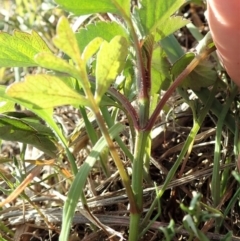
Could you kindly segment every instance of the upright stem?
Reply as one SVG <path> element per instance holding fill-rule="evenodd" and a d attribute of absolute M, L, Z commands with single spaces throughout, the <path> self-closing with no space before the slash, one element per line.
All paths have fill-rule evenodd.
<path fill-rule="evenodd" d="M 127 195 L 129 199 L 130 205 L 130 211 L 136 213 L 134 212 L 138 212 L 138 208 L 136 204 L 135 199 L 132 188 L 131 187 L 130 180 L 121 160 L 117 152 L 112 140 L 109 135 L 107 128 L 100 112 L 100 110 L 96 102 L 95 101 L 91 91 L 88 94 L 88 98 L 91 104 L 91 108 L 95 116 L 97 122 L 102 134 L 104 137 L 107 143 L 112 157 L 118 170 L 124 185 L 125 186 Z"/>
<path fill-rule="evenodd" d="M 133 47 L 135 48 L 136 58 L 136 64 L 137 74 L 136 79 L 137 83 L 138 103 L 139 108 L 138 111 L 139 124 L 139 128 L 135 129 L 136 133 L 133 164 L 132 171 L 132 188 L 136 202 L 137 208 L 137 212 L 131 212 L 130 216 L 130 220 L 129 241 L 137 241 L 139 237 L 139 231 L 140 217 L 142 212 L 143 192 L 142 188 L 143 180 L 143 164 L 144 158 L 146 151 L 145 149 L 150 131 L 143 130 L 143 127 L 147 124 L 149 116 L 149 104 L 150 106 L 149 87 L 150 81 L 147 76 L 143 61 L 142 51 L 137 34 L 136 33 L 132 22 L 129 18 L 125 16 L 125 19 L 129 27 L 133 42 Z"/>
<path fill-rule="evenodd" d="M 97 108 L 97 110 L 94 111 L 94 113 L 100 129 L 105 139 L 108 144 L 109 149 L 112 157 L 118 170 L 124 185 L 125 186 L 127 195 L 129 199 L 130 205 L 130 211 L 136 213 L 134 212 L 138 212 L 138 208 L 136 205 L 135 199 L 132 188 L 131 187 L 130 180 L 125 170 L 122 162 L 110 137 L 107 129 L 100 113 Z"/>
<path fill-rule="evenodd" d="M 136 213 L 131 213 L 130 224 L 129 240 L 133 241 L 138 240 L 139 234 L 139 227 L 140 217 L 142 212 L 143 192 L 142 184 L 143 182 L 143 163 L 145 152 L 146 143 L 148 138 L 149 132 L 138 131 L 136 135 L 135 150 L 134 154 L 133 167 L 132 184 L 132 188 L 134 193 L 137 206 L 139 211 Z"/>
<path fill-rule="evenodd" d="M 100 112 L 100 108 L 95 100 L 90 88 L 90 84 L 88 78 L 87 72 L 81 58 L 79 58 L 77 63 L 79 70 L 79 76 L 82 82 L 84 89 L 85 94 L 87 97 L 89 101 L 90 105 L 90 107 L 95 116 L 97 122 L 102 134 L 104 137 L 108 145 L 110 153 L 116 165 L 124 185 L 125 186 L 127 195 L 129 199 L 130 205 L 130 211 L 134 213 L 138 212 L 138 208 L 136 204 L 135 199 L 131 185 L 130 180 L 121 160 L 118 154 L 111 138 L 109 134 L 106 126 L 102 116 Z"/>
<path fill-rule="evenodd" d="M 140 44 L 139 39 L 137 35 L 131 19 L 126 15 L 124 11 L 121 11 L 121 9 L 119 5 L 115 2 L 122 14 L 124 19 L 126 22 L 129 28 L 133 43 L 133 48 L 135 49 L 136 59 L 136 68 L 137 74 L 136 78 L 137 86 L 138 99 L 139 109 L 139 122 L 140 128 L 144 127 L 146 124 L 148 120 L 149 116 L 149 100 L 150 102 L 149 95 L 149 86 L 150 80 L 147 78 L 146 73 L 146 69 L 145 69 L 143 60 L 142 51 Z"/>

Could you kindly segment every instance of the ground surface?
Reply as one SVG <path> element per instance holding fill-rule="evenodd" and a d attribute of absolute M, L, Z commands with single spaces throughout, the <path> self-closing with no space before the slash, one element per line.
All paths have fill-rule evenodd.
<path fill-rule="evenodd" d="M 64 203 L 62 196 L 66 196 L 69 188 L 69 183 L 64 179 L 58 177 L 60 171 L 52 167 L 44 167 L 35 184 L 25 191 L 27 199 L 18 198 L 13 202 L 5 206 L 0 212 L 0 220 L 9 230 L 0 229 L 0 234 L 7 240 L 38 241 L 36 240 L 53 241 L 58 240 L 61 225 L 62 207 Z M 201 200 L 203 204 L 212 206 L 211 189 L 211 176 L 213 168 L 216 118 L 213 114 L 209 113 L 196 139 L 191 153 L 185 166 L 180 167 L 175 178 L 161 199 L 162 213 L 153 224 L 151 228 L 142 239 L 142 241 L 152 241 L 163 240 L 163 234 L 159 231 L 159 227 L 166 227 L 172 219 L 177 226 L 176 233 L 171 240 L 189 240 L 188 232 L 182 225 L 182 221 L 186 213 L 180 207 L 180 203 L 189 206 L 195 192 L 203 194 Z M 144 211 L 143 216 L 150 206 L 155 195 L 154 182 L 157 186 L 161 186 L 183 146 L 192 126 L 193 119 L 191 110 L 176 92 L 171 99 L 172 105 L 172 114 L 158 122 L 153 131 L 153 141 L 150 171 L 152 182 L 143 184 L 144 194 Z M 94 168 L 84 191 L 91 211 L 102 223 L 121 233 L 127 239 L 129 219 L 128 202 L 118 172 L 110 159 L 109 164 L 111 176 L 107 179 L 98 166 Z M 224 212 L 232 197 L 238 189 L 237 181 L 230 175 L 235 168 L 234 159 L 230 153 L 233 146 L 233 136 L 224 128 L 222 135 L 222 159 L 228 159 L 228 166 L 224 168 L 229 174 L 225 191 L 217 210 Z M 236 203 L 231 206 L 231 210 L 227 215 L 218 234 L 214 234 L 215 224 L 212 218 L 199 224 L 199 229 L 204 231 L 209 240 L 222 240 L 227 231 L 232 231 L 235 237 L 231 240 L 240 240 L 239 225 L 239 205 Z M 77 211 L 73 224 L 70 241 L 87 240 L 95 241 L 107 240 L 106 234 L 92 225 Z M 1 160 L 11 159 L 13 161 L 0 164 L 0 169 L 9 180 L 16 178 L 12 173 L 23 168 L 20 162 L 22 150 L 19 143 L 3 142 L 1 149 Z M 208 31 L 208 26 L 204 15 L 205 7 L 192 4 L 181 10 L 182 16 L 191 19 L 203 35 Z M 81 117 L 77 110 L 70 107 L 55 109 L 55 115 L 69 134 L 74 130 Z M 49 10 L 41 13 L 43 18 L 32 20 L 37 23 L 34 27 L 39 31 L 45 28 L 49 28 L 45 37 L 48 42 L 54 34 L 54 30 L 59 13 Z M 186 27 L 176 33 L 177 38 L 185 51 L 193 51 L 197 43 Z M 74 154 L 79 165 L 84 161 L 91 147 L 87 137 L 83 135 L 78 145 L 74 146 Z M 11 21 L 3 24 L 9 24 L 7 31 L 12 29 L 11 22 L 17 28 L 19 23 L 6 4 L 6 11 L 0 10 L 3 17 L 9 16 Z M 26 154 L 28 159 L 43 158 L 39 152 L 27 147 Z M 14 79 L 12 70 L 7 70 L 5 74 L 6 84 L 10 84 Z M 123 133 L 122 138 L 127 145 L 131 145 L 128 133 Z M 217 97 L 220 101 L 224 102 L 227 95 L 223 90 Z M 45 16 L 47 20 L 51 14 L 56 17 L 46 26 L 43 21 Z M 127 169 L 130 165 L 129 161 L 123 154 L 119 153 Z M 6 181 L 0 178 L 0 184 L 3 190 L 8 189 Z M 24 22 L 29 24 L 24 27 L 28 30 L 32 23 L 20 16 Z M 124 114 L 118 120 L 126 124 Z M 6 196 L 0 190 L 2 201 Z M 22 1 L 22 11 L 26 11 L 25 7 Z M 27 73 L 20 72 L 20 78 Z M 21 9 L 15 5 L 20 15 Z M 202 214 L 207 210 L 201 207 Z M 30 8 L 28 14 L 32 17 Z M 113 237 L 109 240 L 119 240 Z M 157 209 L 152 216 L 156 215 Z"/>

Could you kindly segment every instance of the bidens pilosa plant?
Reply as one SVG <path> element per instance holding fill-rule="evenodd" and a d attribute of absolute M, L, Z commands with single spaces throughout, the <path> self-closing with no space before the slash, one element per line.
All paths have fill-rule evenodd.
<path fill-rule="evenodd" d="M 215 97 L 217 86 L 216 82 L 217 76 L 216 71 L 204 61 L 215 48 L 211 40 L 198 38 L 199 44 L 196 53 L 184 53 L 173 34 L 177 30 L 192 23 L 177 14 L 180 8 L 191 1 L 179 0 L 156 1 L 150 0 L 133 1 L 127 0 L 55 0 L 59 7 L 78 16 L 81 23 L 77 31 L 73 31 L 69 20 L 64 16 L 59 19 L 56 30 L 56 36 L 51 40 L 63 57 L 52 52 L 39 34 L 34 31 L 27 33 L 15 30 L 12 35 L 4 32 L 0 33 L 0 66 L 5 67 L 39 67 L 48 70 L 41 74 L 27 75 L 23 81 L 15 83 L 7 87 L 1 85 L 1 99 L 5 101 L 8 111 L 3 108 L 0 120 L 0 131 L 2 139 L 20 142 L 33 145 L 42 151 L 56 163 L 62 175 L 68 178 L 73 175 L 70 188 L 64 203 L 60 239 L 62 241 L 67 241 L 76 209 L 96 227 L 101 228 L 109 237 L 118 236 L 122 241 L 123 235 L 104 224 L 90 211 L 84 190 L 87 178 L 98 161 L 106 178 L 111 175 L 108 162 L 109 153 L 119 173 L 129 204 L 129 222 L 128 241 L 138 241 L 150 230 L 154 228 L 154 223 L 161 214 L 161 199 L 181 164 L 183 169 L 192 149 L 194 141 L 204 119 L 210 110 L 221 120 L 220 127 L 225 123 L 231 132 L 235 132 L 233 115 L 227 113 L 237 92 L 234 88 L 230 90 L 230 97 L 224 109 Z M 154 187 L 149 171 L 151 159 L 151 148 L 152 144 L 151 133 L 161 111 L 168 109 L 167 101 L 176 89 L 193 110 L 193 126 L 186 141 L 168 173 L 161 188 L 156 190 L 151 206 L 143 212 L 143 183 Z M 78 127 L 67 137 L 53 117 L 54 107 L 70 105 L 78 109 L 81 114 L 87 135 L 92 145 L 91 151 L 81 165 L 77 165 L 72 146 L 78 142 L 82 132 Z M 182 206 L 183 211 L 187 213 L 183 221 L 183 227 L 190 232 L 190 236 L 207 240 L 205 234 L 198 229 L 198 225 L 205 220 L 199 208 L 207 208 L 200 205 L 200 195 L 195 195 L 190 208 Z M 218 189 L 220 164 L 216 158 L 213 187 L 214 209 L 220 202 Z M 132 145 L 127 146 L 119 136 L 126 131 L 126 126 L 120 123 L 117 117 L 120 112 L 123 113 L 129 125 L 128 131 Z M 21 116 L 12 111 L 15 102 L 35 114 L 30 119 L 28 115 Z M 195 106 L 189 99 L 187 89 L 191 88 L 205 105 Z M 101 13 L 94 23 L 86 24 L 80 17 Z M 160 228 L 166 238 L 170 240 L 172 228 Z M 218 211 L 208 208 L 208 218 L 219 217 Z M 67 170 L 62 163 L 63 156 L 70 164 L 72 170 Z M 129 162 L 129 173 L 124 165 L 121 152 Z M 2 202 L 1 207 L 16 197 L 15 193 Z M 18 196 L 28 183 L 17 191 Z M 42 165 L 48 165 L 47 160 L 41 160 Z M 81 199 L 81 208 L 77 207 Z M 214 84 L 212 89 L 206 88 Z"/>

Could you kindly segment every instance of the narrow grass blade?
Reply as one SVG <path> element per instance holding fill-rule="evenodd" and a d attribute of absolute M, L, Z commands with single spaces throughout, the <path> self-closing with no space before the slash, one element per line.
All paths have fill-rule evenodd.
<path fill-rule="evenodd" d="M 63 209 L 63 218 L 62 229 L 59 240 L 64 241 L 68 240 L 69 232 L 77 203 L 80 197 L 86 181 L 88 175 L 91 170 L 104 147 L 108 145 L 102 136 L 97 143 L 96 143 L 85 162 L 84 163 L 80 168 L 77 174 L 69 191 L 67 199 Z M 118 135 L 117 134 L 123 130 L 124 126 L 118 123 L 108 130 L 111 137 L 112 138 L 113 138 Z"/>
<path fill-rule="evenodd" d="M 149 219 L 156 205 L 157 205 L 158 199 L 160 199 L 165 191 L 168 185 L 174 176 L 186 153 L 187 153 L 188 149 L 198 132 L 201 126 L 201 125 L 205 118 L 213 102 L 217 88 L 217 87 L 216 83 L 211 94 L 208 99 L 206 104 L 202 110 L 198 118 L 194 120 L 194 124 L 183 147 L 181 152 L 178 157 L 173 166 L 169 172 L 162 187 L 162 188 L 157 195 L 157 196 L 153 202 L 147 214 L 146 214 L 142 223 L 142 226 L 146 226 Z M 151 225 L 151 221 L 148 225 L 149 226 Z M 143 234 L 145 233 L 141 233 L 141 237 Z"/>
<path fill-rule="evenodd" d="M 237 87 L 235 87 L 232 91 L 223 108 L 217 124 L 216 135 L 216 141 L 214 153 L 214 164 L 212 180 L 212 185 L 211 183 L 212 191 L 212 195 L 214 203 L 214 205 L 216 208 L 220 201 L 220 184 L 221 186 L 220 179 L 219 171 L 220 163 L 220 154 L 221 142 L 222 130 L 224 123 L 225 118 L 234 99 L 238 91 Z"/>

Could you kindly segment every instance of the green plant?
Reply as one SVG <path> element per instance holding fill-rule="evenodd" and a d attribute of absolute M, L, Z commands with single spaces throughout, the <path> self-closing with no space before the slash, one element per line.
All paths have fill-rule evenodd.
<path fill-rule="evenodd" d="M 221 104 L 214 98 L 217 87 L 217 83 L 210 94 L 200 90 L 214 84 L 217 77 L 216 72 L 204 61 L 215 48 L 211 41 L 207 40 L 201 42 L 202 46 L 197 55 L 191 53 L 183 54 L 177 43 L 172 46 L 172 41 L 176 40 L 171 34 L 190 22 L 179 16 L 172 16 L 187 2 L 183 0 L 154 1 L 150 0 L 140 0 L 141 6 L 135 6 L 131 13 L 130 0 L 97 1 L 56 0 L 60 6 L 78 16 L 99 13 L 108 13 L 107 17 L 112 21 L 98 21 L 79 29 L 77 33 L 73 32 L 66 17 L 61 17 L 57 26 L 56 35 L 53 39 L 54 46 L 65 54 L 64 58 L 60 58 L 52 52 L 40 36 L 34 31 L 30 34 L 19 31 L 15 31 L 12 36 L 6 33 L 0 33 L 0 65 L 6 67 L 16 66 L 21 67 L 40 67 L 51 71 L 46 74 L 28 75 L 23 82 L 15 83 L 6 88 L 2 85 L 0 90 L 1 96 L 8 106 L 2 107 L 2 114 L 0 120 L 0 132 L 3 140 L 15 140 L 28 144 L 32 144 L 52 158 L 58 159 L 62 155 L 66 155 L 71 167 L 71 172 L 74 176 L 63 210 L 63 216 L 60 240 L 64 241 L 68 239 L 69 233 L 77 203 L 80 197 L 84 208 L 81 212 L 95 225 L 102 229 L 109 235 L 122 235 L 107 228 L 96 219 L 90 212 L 85 196 L 84 189 L 88 175 L 98 159 L 106 177 L 108 173 L 108 167 L 104 161 L 104 152 L 107 148 L 118 170 L 130 204 L 129 240 L 133 241 L 138 240 L 144 235 L 153 222 L 158 218 L 160 213 L 152 219 L 152 214 L 173 177 L 184 158 L 191 150 L 196 136 L 207 113 L 212 109 L 219 117 L 221 111 L 217 107 Z M 151 132 L 160 112 L 165 107 L 168 100 L 177 87 L 179 91 L 191 107 L 194 115 L 194 121 L 192 129 L 180 154 L 167 176 L 163 186 L 156 195 L 149 210 L 142 220 L 143 200 L 143 181 L 151 185 L 151 179 L 149 171 L 152 141 L 150 137 Z M 74 142 L 80 133 L 77 128 L 69 140 L 53 118 L 53 108 L 61 105 L 71 105 L 79 109 L 83 117 L 86 129 L 93 146 L 87 158 L 80 167 L 76 164 L 74 155 L 71 151 L 69 142 Z M 124 126 L 118 123 L 115 117 L 120 109 L 125 114 L 130 126 L 134 148 L 132 153 L 117 135 L 123 131 Z M 131 162 L 132 174 L 131 180 L 124 166 L 113 140 L 115 141 Z M 12 109 L 15 101 L 36 115 L 15 116 L 15 112 L 4 112 Z M 188 99 L 187 88 L 193 89 L 203 100 L 205 106 L 196 106 Z M 228 105 L 221 120 L 234 132 L 234 121 L 230 113 L 225 120 L 229 107 Z M 93 116 L 101 133 L 99 138 L 89 120 Z M 137 98 L 137 108 L 133 107 L 132 102 Z M 234 87 L 232 92 L 232 100 L 236 94 Z M 161 90 L 166 90 L 164 96 L 160 95 Z M 108 106 L 112 107 L 111 113 L 108 112 Z M 174 64 L 169 74 L 170 64 Z M 41 123 L 43 119 L 47 126 Z M 206 73 L 204 78 L 201 73 Z"/>

